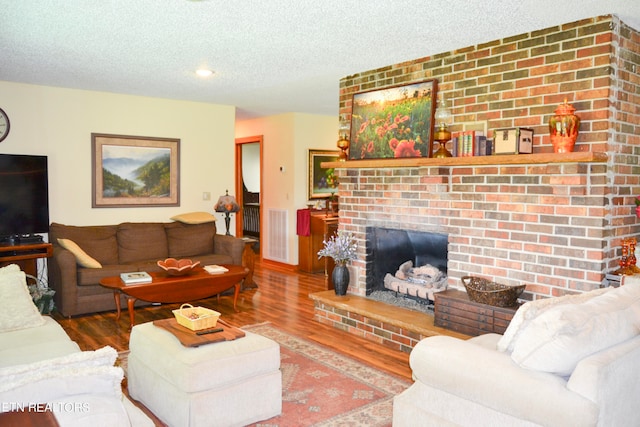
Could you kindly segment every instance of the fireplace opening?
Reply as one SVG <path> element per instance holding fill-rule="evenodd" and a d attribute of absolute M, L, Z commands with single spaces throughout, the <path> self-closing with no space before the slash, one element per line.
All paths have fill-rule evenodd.
<path fill-rule="evenodd" d="M 401 301 L 397 304 L 393 299 L 410 299 L 425 305 L 433 305 L 433 293 L 446 288 L 446 281 L 448 253 L 448 235 L 437 233 L 376 227 L 366 227 L 366 295 L 370 297 L 397 305 L 406 305 Z"/>

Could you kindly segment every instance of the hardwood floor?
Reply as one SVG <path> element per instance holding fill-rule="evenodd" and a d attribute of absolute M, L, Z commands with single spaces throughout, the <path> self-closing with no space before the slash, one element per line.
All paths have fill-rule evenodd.
<path fill-rule="evenodd" d="M 238 312 L 233 311 L 233 295 L 224 295 L 199 301 L 196 303 L 223 313 L 220 317 L 236 327 L 265 322 L 269 322 L 278 327 L 293 334 L 319 343 L 377 368 L 406 379 L 411 379 L 411 371 L 408 364 L 409 355 L 383 346 L 314 321 L 314 305 L 308 294 L 324 290 L 324 275 L 294 272 L 280 266 L 257 262 L 255 268 L 254 280 L 258 285 L 258 289 L 245 289 L 238 298 Z M 53 315 L 70 336 L 84 350 L 93 350 L 109 344 L 119 351 L 128 350 L 129 334 L 129 317 L 125 309 L 120 319 L 116 320 L 116 312 L 108 312 L 76 317 L 70 319 L 57 315 Z M 172 317 L 171 310 L 179 308 L 179 304 L 164 304 L 160 306 L 150 306 L 135 309 L 135 323 L 140 323 Z"/>

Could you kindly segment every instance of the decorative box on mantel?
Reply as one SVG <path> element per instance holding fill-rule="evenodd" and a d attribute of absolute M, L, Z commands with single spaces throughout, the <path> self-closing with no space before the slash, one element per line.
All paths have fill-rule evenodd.
<path fill-rule="evenodd" d="M 511 307 L 497 307 L 474 302 L 470 300 L 466 292 L 453 289 L 452 289 L 435 294 L 434 321 L 434 325 L 469 335 L 476 336 L 487 333 L 494 333 L 503 334 L 508 326 L 519 306 Z"/>
<path fill-rule="evenodd" d="M 531 154 L 533 149 L 533 137 L 534 133 L 533 129 L 516 127 L 518 128 L 498 129 L 494 131 L 494 154 Z"/>

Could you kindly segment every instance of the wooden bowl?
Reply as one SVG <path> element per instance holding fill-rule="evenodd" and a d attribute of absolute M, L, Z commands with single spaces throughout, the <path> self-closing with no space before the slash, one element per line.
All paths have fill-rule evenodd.
<path fill-rule="evenodd" d="M 164 260 L 157 261 L 157 265 L 167 272 L 170 275 L 175 276 L 179 276 L 188 274 L 193 271 L 193 269 L 199 265 L 200 261 L 193 262 L 191 259 L 184 259 L 178 260 L 174 258 L 168 258 Z"/>

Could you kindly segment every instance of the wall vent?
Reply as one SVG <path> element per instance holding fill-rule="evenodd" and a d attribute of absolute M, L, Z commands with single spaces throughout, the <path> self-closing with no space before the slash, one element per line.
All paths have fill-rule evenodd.
<path fill-rule="evenodd" d="M 287 211 L 279 209 L 269 209 L 267 212 L 268 230 L 267 253 L 267 258 L 272 260 L 286 263 L 288 260 L 288 249 L 287 240 L 288 220 Z"/>

